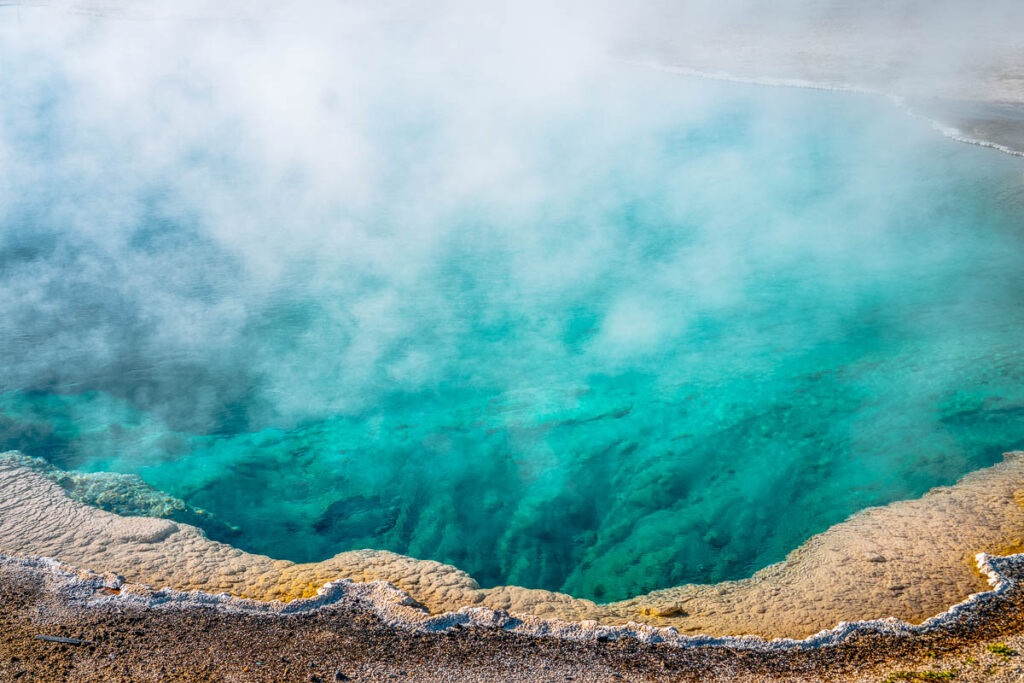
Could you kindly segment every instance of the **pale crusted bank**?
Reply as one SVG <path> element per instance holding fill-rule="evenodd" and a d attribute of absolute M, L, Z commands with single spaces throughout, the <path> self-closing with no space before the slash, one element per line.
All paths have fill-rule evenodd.
<path fill-rule="evenodd" d="M 626 601 L 603 605 L 557 593 L 513 587 L 481 589 L 470 576 L 454 567 L 380 551 L 349 551 L 319 563 L 299 564 L 248 553 L 210 540 L 196 527 L 164 519 L 121 516 L 73 501 L 59 485 L 26 465 L 23 455 L 8 452 L 0 461 L 0 552 L 53 557 L 82 569 L 119 574 L 131 583 L 268 600 L 314 596 L 323 585 L 334 580 L 386 581 L 405 591 L 435 614 L 479 605 L 517 613 L 569 620 L 591 619 L 609 625 L 633 622 L 675 627 L 682 633 L 801 638 L 843 622 L 892 616 L 916 624 L 989 587 L 973 561 L 976 553 L 1005 554 L 1020 551 L 1024 537 L 1024 452 L 1008 453 L 1003 462 L 965 477 L 954 486 L 935 489 L 919 499 L 866 510 L 804 543 L 781 563 L 762 570 L 749 579 L 713 585 L 689 585 L 658 591 Z"/>
<path fill-rule="evenodd" d="M 768 3 L 762 12 L 741 13 L 711 24 L 686 20 L 685 13 L 676 21 L 650 26 L 619 54 L 628 60 L 645 62 L 702 76 L 769 85 L 796 86 L 881 93 L 895 97 L 954 139 L 1024 156 L 1024 39 L 1017 27 L 1024 25 L 1024 3 L 1002 3 L 998 8 L 962 3 L 928 9 L 914 2 L 847 2 L 825 0 L 802 3 L 792 16 Z"/>

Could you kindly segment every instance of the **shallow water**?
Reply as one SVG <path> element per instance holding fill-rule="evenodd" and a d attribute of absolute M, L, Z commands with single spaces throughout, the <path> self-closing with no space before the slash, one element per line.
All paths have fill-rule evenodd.
<path fill-rule="evenodd" d="M 43 68 L 15 80 L 2 97 L 21 108 L 0 107 L 7 168 L 0 191 L 0 355 L 0 450 L 16 447 L 67 468 L 132 473 L 217 517 L 210 534 L 247 550 L 304 562 L 367 546 L 455 564 L 486 586 L 510 583 L 609 601 L 665 586 L 745 577 L 858 509 L 919 495 L 1024 445 L 1024 304 L 1024 167 L 1019 160 L 950 142 L 887 103 L 867 96 L 710 83 L 631 68 L 612 69 L 584 91 L 553 104 L 497 102 L 485 123 L 452 120 L 451 105 L 417 94 L 377 94 L 372 116 L 359 123 L 354 150 L 373 160 L 369 177 L 335 183 L 333 159 L 270 154 L 258 128 L 234 127 L 231 110 L 199 120 L 198 130 L 122 128 L 104 115 L 82 119 L 83 84 Z"/>

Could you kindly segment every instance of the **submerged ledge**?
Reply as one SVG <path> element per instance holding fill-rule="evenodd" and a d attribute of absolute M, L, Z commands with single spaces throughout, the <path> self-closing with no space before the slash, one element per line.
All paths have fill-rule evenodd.
<path fill-rule="evenodd" d="M 953 486 L 936 488 L 918 499 L 865 510 L 805 542 L 782 562 L 755 573 L 751 578 L 712 585 L 688 585 L 656 591 L 633 599 L 602 605 L 559 593 L 508 586 L 483 589 L 465 572 L 444 564 L 370 550 L 345 552 L 319 563 L 299 564 L 248 553 L 208 539 L 201 530 L 188 524 L 158 518 L 121 516 L 72 500 L 64 489 L 29 465 L 27 457 L 13 451 L 0 456 L 0 553 L 50 557 L 84 570 L 119 576 L 131 584 L 279 602 L 321 596 L 339 581 L 384 582 L 403 591 L 409 607 L 424 614 L 441 615 L 479 606 L 504 613 L 567 622 L 596 622 L 586 626 L 672 627 L 678 634 L 716 637 L 752 635 L 764 638 L 804 638 L 835 628 L 837 624 L 891 618 L 917 625 L 989 587 L 990 580 L 997 581 L 986 555 L 1010 555 L 1024 550 L 1024 452 L 1007 453 L 1001 463 L 967 475 Z M 984 572 L 979 571 L 975 557 L 981 552 Z"/>

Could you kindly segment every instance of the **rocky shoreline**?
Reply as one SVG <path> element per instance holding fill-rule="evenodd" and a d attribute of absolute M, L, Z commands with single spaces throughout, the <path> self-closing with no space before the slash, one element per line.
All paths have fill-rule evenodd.
<path fill-rule="evenodd" d="M 1024 671 L 1024 658 L 1016 653 L 1024 648 L 1024 589 L 1024 557 L 996 560 L 1006 588 L 951 619 L 942 620 L 912 636 L 901 630 L 853 630 L 829 644 L 787 643 L 753 649 L 735 646 L 649 642 L 633 637 L 606 637 L 599 634 L 583 639 L 521 633 L 500 618 L 469 620 L 432 631 L 394 623 L 376 602 L 398 598 L 372 594 L 381 587 L 359 588 L 313 608 L 290 612 L 248 609 L 226 597 L 174 593 L 123 583 L 116 576 L 84 573 L 51 560 L 0 556 L 0 679 L 7 681 L 346 681 L 350 680 L 465 681 L 778 681 L 1017 680 Z"/>

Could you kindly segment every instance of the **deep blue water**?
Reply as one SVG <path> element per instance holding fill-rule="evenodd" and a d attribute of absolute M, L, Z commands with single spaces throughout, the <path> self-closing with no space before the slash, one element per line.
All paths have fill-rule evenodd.
<path fill-rule="evenodd" d="M 9 81 L 0 96 L 0 300 L 0 448 L 19 448 L 66 468 L 133 473 L 238 529 L 216 537 L 251 551 L 307 562 L 356 548 L 379 548 L 455 564 L 486 585 L 513 583 L 607 601 L 670 585 L 740 578 L 785 556 L 805 539 L 865 507 L 921 495 L 1024 445 L 1024 167 L 1017 159 L 951 142 L 885 102 L 867 96 L 711 83 L 629 68 L 614 68 L 582 92 L 554 103 L 499 102 L 465 121 L 423 94 L 378 93 L 366 118 L 332 127 L 331 109 L 317 115 L 312 133 L 288 130 L 283 142 L 195 85 L 165 85 L 193 117 L 141 115 L 146 124 L 86 106 L 95 92 L 46 65 Z"/>

